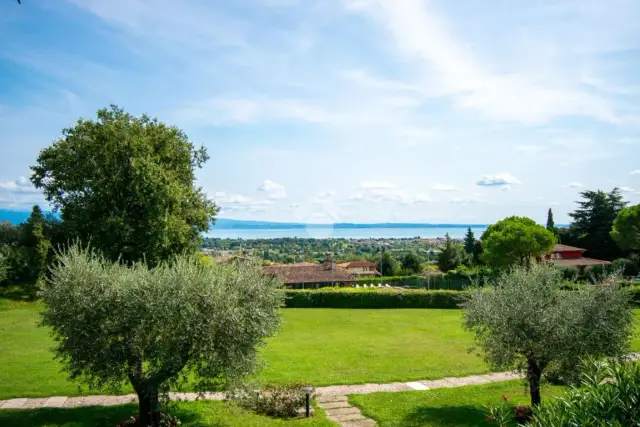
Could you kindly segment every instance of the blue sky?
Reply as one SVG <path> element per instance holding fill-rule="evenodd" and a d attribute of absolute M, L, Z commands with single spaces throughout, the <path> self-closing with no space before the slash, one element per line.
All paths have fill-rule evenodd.
<path fill-rule="evenodd" d="M 640 3 L 636 0 L 459 0 L 455 1 L 387 0 L 59 0 L 23 0 L 23 6 L 9 0 L 0 2 L 0 182 L 0 208 L 22 209 L 44 201 L 25 179 L 38 154 L 79 117 L 93 117 L 96 110 L 114 102 L 135 114 L 147 113 L 184 129 L 194 143 L 206 145 L 212 158 L 198 174 L 199 183 L 223 208 L 221 217 L 308 222 L 376 222 L 387 221 L 488 223 L 513 214 L 529 216 L 542 222 L 551 206 L 558 222 L 566 222 L 580 190 L 622 188 L 629 202 L 640 202 Z"/>

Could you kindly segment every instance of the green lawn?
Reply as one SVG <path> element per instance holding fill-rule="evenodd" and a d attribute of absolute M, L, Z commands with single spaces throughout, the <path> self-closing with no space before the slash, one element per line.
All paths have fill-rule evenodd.
<path fill-rule="evenodd" d="M 530 401 L 521 381 L 509 381 L 509 382 L 425 391 L 417 391 L 394 393 L 376 393 L 365 395 L 350 395 L 350 402 L 360 408 L 365 415 L 377 421 L 380 427 L 458 427 L 497 426 L 487 421 L 487 403 L 498 404 L 502 395 L 506 395 L 512 405 L 521 404 L 528 405 Z M 557 386 L 545 386 L 543 390 L 543 399 L 563 393 L 564 388 Z"/>
<path fill-rule="evenodd" d="M 180 402 L 169 412 L 181 419 L 183 427 L 200 427 L 207 426 L 226 427 L 230 426 L 261 427 L 336 427 L 334 423 L 326 419 L 322 413 L 307 419 L 294 419 L 288 420 L 276 419 L 262 416 L 230 406 L 223 402 Z M 124 405 L 112 407 L 90 407 L 57 409 L 17 410 L 0 410 L 0 426 L 41 427 L 114 427 L 120 422 L 135 414 L 137 410 L 136 405 Z"/>
<path fill-rule="evenodd" d="M 479 357 L 466 351 L 471 347 L 471 337 L 461 329 L 461 312 L 457 310 L 409 310 L 286 309 L 282 311 L 283 325 L 279 335 L 270 340 L 263 353 L 266 365 L 260 376 L 263 381 L 285 383 L 298 380 L 317 386 L 333 384 L 404 381 L 467 375 L 488 372 L 487 368 Z M 41 308 L 39 303 L 18 302 L 0 299 L 0 398 L 90 394 L 86 389 L 80 392 L 77 385 L 67 381 L 65 374 L 60 372 L 60 365 L 52 359 L 51 349 L 53 342 L 47 330 L 36 326 Z M 640 351 L 640 336 L 636 336 L 632 347 Z"/>

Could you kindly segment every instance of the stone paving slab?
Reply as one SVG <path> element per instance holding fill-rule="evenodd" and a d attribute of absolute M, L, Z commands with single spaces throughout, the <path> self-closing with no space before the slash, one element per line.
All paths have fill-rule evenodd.
<path fill-rule="evenodd" d="M 64 407 L 65 404 L 68 399 L 68 397 L 60 396 L 54 396 L 56 397 L 51 397 L 45 401 L 42 407 L 53 408 L 59 408 Z"/>
<path fill-rule="evenodd" d="M 318 405 L 323 409 L 343 408 L 348 407 L 350 406 L 348 402 L 345 400 L 346 401 L 330 402 L 319 402 Z"/>
<path fill-rule="evenodd" d="M 348 397 L 346 395 L 328 394 L 323 394 L 321 395 L 317 395 L 316 398 L 317 402 L 321 403 L 330 402 L 344 402 L 348 401 Z"/>
<path fill-rule="evenodd" d="M 358 411 L 358 413 L 347 414 L 332 416 L 327 416 L 327 418 L 333 421 L 341 422 L 348 421 L 355 421 L 367 419 Z"/>
<path fill-rule="evenodd" d="M 327 408 L 326 412 L 328 416 L 346 415 L 355 414 L 361 414 L 360 410 L 359 409 L 355 407 L 350 406 L 348 407 L 328 409 Z"/>
<path fill-rule="evenodd" d="M 5 409 L 17 409 L 21 408 L 27 403 L 29 399 L 25 398 L 15 398 L 17 399 L 12 399 L 4 401 L 0 404 L 0 408 Z"/>
<path fill-rule="evenodd" d="M 370 419 L 363 419 L 363 420 L 344 422 L 342 423 L 342 427 L 362 427 L 375 426 L 376 422 Z"/>
<path fill-rule="evenodd" d="M 22 407 L 22 409 L 33 409 L 42 407 L 47 400 L 49 399 L 47 398 L 30 398 Z"/>

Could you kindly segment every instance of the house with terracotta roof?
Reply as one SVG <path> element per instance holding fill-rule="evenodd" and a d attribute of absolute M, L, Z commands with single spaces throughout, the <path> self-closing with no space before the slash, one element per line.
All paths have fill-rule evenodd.
<path fill-rule="evenodd" d="M 546 256 L 546 259 L 557 265 L 566 266 L 572 266 L 580 268 L 584 268 L 588 266 L 603 265 L 608 265 L 612 263 L 608 261 L 583 257 L 584 249 L 561 244 L 556 244 L 550 254 Z"/>
<path fill-rule="evenodd" d="M 351 261 L 347 262 L 340 262 L 335 265 L 345 269 L 349 272 L 361 277 L 378 276 L 382 275 L 377 271 L 377 265 L 375 262 L 367 261 Z"/>
<path fill-rule="evenodd" d="M 283 265 L 275 265 L 264 267 L 264 273 L 278 278 L 286 287 L 301 288 L 318 288 L 324 286 L 341 286 L 355 281 L 356 275 L 350 272 L 346 269 L 338 266 L 333 261 L 322 264 L 304 263 L 304 265 L 295 264 Z"/>

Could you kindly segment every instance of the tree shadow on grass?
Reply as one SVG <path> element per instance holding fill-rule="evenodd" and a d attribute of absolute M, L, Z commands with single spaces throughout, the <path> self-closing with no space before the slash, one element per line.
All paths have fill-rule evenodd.
<path fill-rule="evenodd" d="M 0 410 L 0 426 L 7 427 L 114 427 L 137 413 L 137 405 L 132 405 L 79 407 L 75 408 L 51 408 L 29 409 Z M 183 423 L 195 421 L 198 415 L 182 408 L 175 413 Z"/>
<path fill-rule="evenodd" d="M 453 427 L 475 427 L 496 426 L 487 420 L 488 412 L 483 409 L 476 406 L 466 405 L 458 406 L 424 407 L 417 408 L 405 417 L 400 425 L 409 427 L 426 426 Z"/>
<path fill-rule="evenodd" d="M 32 291 L 29 286 L 5 285 L 0 287 L 0 298 L 8 299 L 15 301 L 35 301 L 33 289 Z"/>

